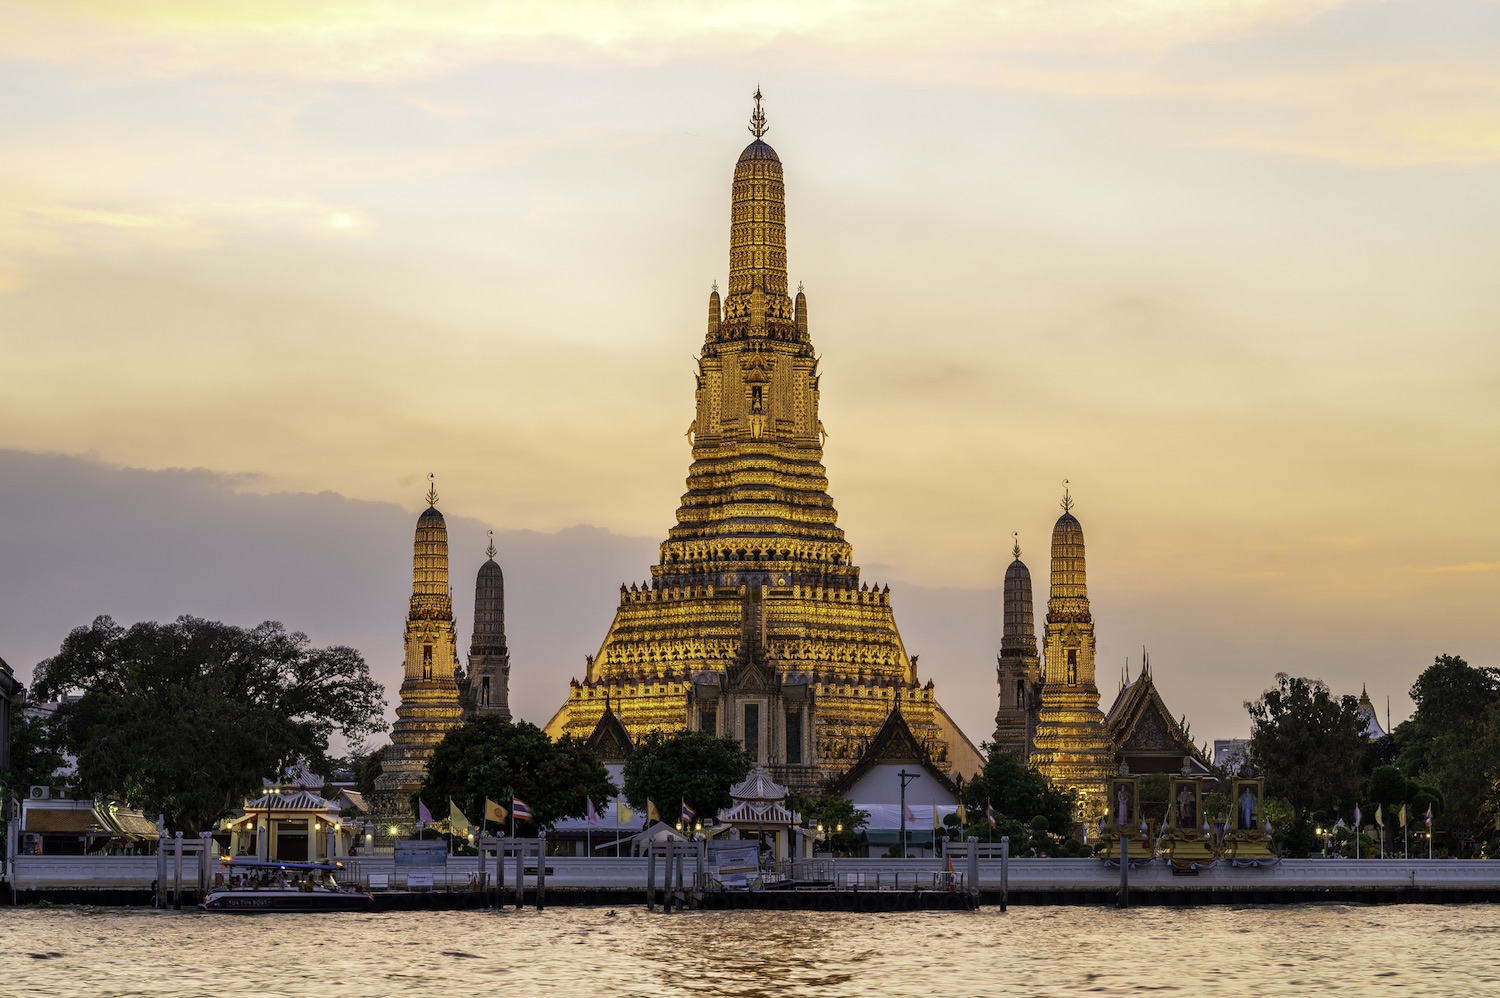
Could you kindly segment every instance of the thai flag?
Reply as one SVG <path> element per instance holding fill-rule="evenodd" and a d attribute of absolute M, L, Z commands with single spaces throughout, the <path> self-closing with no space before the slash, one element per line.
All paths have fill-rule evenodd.
<path fill-rule="evenodd" d="M 991 804 L 987 804 L 985 811 L 987 822 L 992 829 L 996 824 L 996 814 Z"/>
<path fill-rule="evenodd" d="M 686 826 L 691 826 L 696 819 L 696 813 L 687 802 L 683 799 L 681 803 L 681 821 Z"/>
<path fill-rule="evenodd" d="M 1430 803 L 1424 815 L 1424 820 L 1426 827 L 1430 830 L 1432 826 L 1433 813 L 1432 812 L 1432 806 Z"/>
<path fill-rule="evenodd" d="M 533 820 L 533 813 L 529 806 L 523 801 L 517 797 L 513 797 L 511 811 L 514 818 L 521 820 Z"/>
<path fill-rule="evenodd" d="M 908 824 L 914 824 L 916 821 L 916 815 L 909 805 L 902 804 L 902 814 L 904 821 Z"/>

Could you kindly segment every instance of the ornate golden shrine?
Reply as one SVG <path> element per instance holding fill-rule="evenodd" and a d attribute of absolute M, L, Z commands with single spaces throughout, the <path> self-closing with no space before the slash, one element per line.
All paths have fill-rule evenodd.
<path fill-rule="evenodd" d="M 1207 864 L 1216 857 L 1204 820 L 1202 782 L 1198 777 L 1172 777 L 1169 784 L 1169 797 L 1165 824 L 1159 845 L 1161 855 L 1179 865 Z"/>
<path fill-rule="evenodd" d="M 1274 858 L 1264 816 L 1264 778 L 1237 778 L 1232 784 L 1230 819 L 1221 854 L 1224 858 L 1234 860 L 1260 860 Z"/>
<path fill-rule="evenodd" d="M 709 296 L 706 334 L 697 364 L 694 418 L 687 431 L 693 453 L 685 493 L 649 581 L 621 586 L 618 610 L 602 644 L 545 730 L 588 737 L 608 702 L 635 741 L 652 729 L 692 728 L 737 737 L 778 782 L 803 790 L 854 765 L 899 698 L 905 719 L 939 766 L 971 776 L 982 764 L 977 751 L 937 702 L 930 682 L 922 685 L 893 619 L 889 588 L 862 583 L 829 493 L 822 455 L 826 431 L 819 417 L 819 361 L 810 338 L 806 294 L 788 290 L 783 172 L 777 153 L 762 139 L 767 127 L 757 90 L 752 136 L 734 168 L 729 281 L 723 301 L 716 286 Z"/>

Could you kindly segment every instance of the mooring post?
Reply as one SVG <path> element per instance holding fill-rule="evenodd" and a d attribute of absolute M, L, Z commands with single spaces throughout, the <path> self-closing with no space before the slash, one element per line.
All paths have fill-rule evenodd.
<path fill-rule="evenodd" d="M 978 841 L 977 836 L 967 836 L 968 859 L 967 866 L 969 882 L 968 886 L 971 893 L 977 895 L 979 891 L 979 862 L 977 845 Z"/>
<path fill-rule="evenodd" d="M 163 833 L 159 833 L 157 843 L 158 847 L 157 862 L 156 906 L 160 909 L 166 907 L 167 889 L 167 847 L 168 840 Z"/>
<path fill-rule="evenodd" d="M 515 875 L 516 886 L 515 891 L 515 906 L 518 910 L 522 908 L 524 903 L 524 858 L 527 851 L 522 841 L 518 839 L 515 843 L 515 856 L 516 860 Z"/>
<path fill-rule="evenodd" d="M 648 842 L 647 867 L 647 905 L 648 911 L 654 911 L 656 896 L 656 844 Z"/>
<path fill-rule="evenodd" d="M 183 852 L 183 832 L 177 831 L 174 838 L 175 858 L 175 869 L 173 903 L 174 909 L 181 910 L 181 899 L 184 861 Z"/>
<path fill-rule="evenodd" d="M 199 897 L 200 901 L 206 898 L 210 883 L 209 863 L 212 858 L 213 846 L 211 833 L 203 832 L 200 836 L 200 845 L 198 871 L 199 889 Z"/>
<path fill-rule="evenodd" d="M 1121 837 L 1120 864 L 1120 886 L 1117 901 L 1117 908 L 1122 909 L 1128 908 L 1129 836 L 1122 833 Z"/>
<path fill-rule="evenodd" d="M 504 873 L 504 844 L 506 840 L 497 836 L 495 851 L 495 869 L 494 906 L 503 908 L 504 904 L 505 878 Z"/>
<path fill-rule="evenodd" d="M 545 830 L 540 830 L 537 841 L 537 869 L 536 892 L 536 907 L 538 911 L 542 911 L 544 907 L 546 869 Z"/>
<path fill-rule="evenodd" d="M 1008 892 L 1009 836 L 1002 836 L 1001 843 L 1000 872 L 1000 909 L 1003 913 L 1007 910 Z"/>
<path fill-rule="evenodd" d="M 693 891 L 695 907 L 701 908 L 703 888 L 706 878 L 706 841 L 700 838 L 696 843 L 696 860 L 695 879 Z"/>
<path fill-rule="evenodd" d="M 663 908 L 663 913 L 670 913 L 674 902 L 676 887 L 675 881 L 676 873 L 676 842 L 668 840 L 665 858 L 666 871 L 665 876 L 665 896 Z"/>

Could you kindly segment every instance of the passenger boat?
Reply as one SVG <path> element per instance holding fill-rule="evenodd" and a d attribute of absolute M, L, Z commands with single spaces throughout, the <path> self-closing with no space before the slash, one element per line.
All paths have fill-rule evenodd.
<path fill-rule="evenodd" d="M 342 871 L 342 865 L 235 859 L 224 862 L 225 871 L 199 906 L 207 912 L 263 913 L 369 911 L 373 903 L 371 895 L 356 888 L 339 886 L 334 875 Z"/>

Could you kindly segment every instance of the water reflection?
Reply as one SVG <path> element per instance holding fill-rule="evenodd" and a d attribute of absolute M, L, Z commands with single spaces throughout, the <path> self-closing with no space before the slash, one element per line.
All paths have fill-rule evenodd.
<path fill-rule="evenodd" d="M 1434 906 L 1160 909 L 1025 908 L 999 911 L 870 915 L 764 912 L 649 914 L 640 909 L 424 913 L 232 916 L 107 909 L 19 909 L 0 914 L 0 994 L 21 996 L 148 995 L 154 998 L 228 994 L 306 996 L 339 992 L 369 996 L 484 994 L 505 990 L 521 995 L 843 996 L 933 994 L 988 996 L 1117 995 L 1165 992 L 1274 995 L 1311 993 L 1437 995 L 1500 993 L 1500 910 L 1495 906 Z"/>

